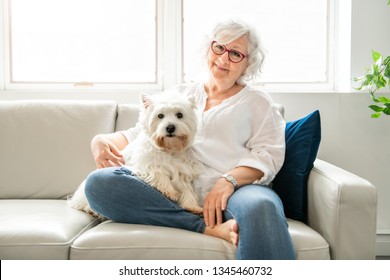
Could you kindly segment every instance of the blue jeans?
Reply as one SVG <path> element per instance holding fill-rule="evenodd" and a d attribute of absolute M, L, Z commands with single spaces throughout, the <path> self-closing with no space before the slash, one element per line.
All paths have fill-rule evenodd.
<path fill-rule="evenodd" d="M 86 182 L 85 192 L 91 208 L 104 216 L 117 222 L 172 227 L 203 233 L 206 227 L 202 217 L 186 211 L 173 201 L 165 197 L 161 193 L 138 178 L 128 168 L 112 168 L 98 169 L 89 175 Z M 240 188 L 230 197 L 227 209 L 224 213 L 224 220 L 236 219 L 239 229 L 239 241 L 237 249 L 237 259 L 295 259 L 295 254 L 284 213 L 282 203 L 274 191 L 269 187 L 257 185 L 248 185 Z"/>

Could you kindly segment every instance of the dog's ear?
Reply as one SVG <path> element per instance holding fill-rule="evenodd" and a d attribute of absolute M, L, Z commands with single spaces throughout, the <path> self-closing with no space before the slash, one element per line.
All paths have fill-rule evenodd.
<path fill-rule="evenodd" d="M 140 98 L 144 108 L 146 109 L 151 105 L 153 104 L 150 95 L 146 94 L 141 94 L 141 98 Z"/>
<path fill-rule="evenodd" d="M 193 109 L 193 110 L 197 108 L 197 103 L 196 105 L 195 97 L 194 95 L 190 95 L 188 98 L 191 105 L 191 109 Z"/>

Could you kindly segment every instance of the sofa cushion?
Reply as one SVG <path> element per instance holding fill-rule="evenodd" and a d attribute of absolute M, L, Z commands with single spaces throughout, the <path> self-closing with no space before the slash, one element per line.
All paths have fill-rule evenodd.
<path fill-rule="evenodd" d="M 130 128 L 135 126 L 138 120 L 139 116 L 140 107 L 139 105 L 131 104 L 122 104 L 118 105 L 118 115 L 115 128 L 115 131 L 120 131 L 127 130 Z"/>
<path fill-rule="evenodd" d="M 292 238 L 297 260 L 330 260 L 330 247 L 326 240 L 318 233 L 314 230 L 302 222 L 294 220 L 288 219 L 289 231 Z"/>
<path fill-rule="evenodd" d="M 77 237 L 82 233 L 97 224 L 97 220 L 83 212 L 74 209 L 67 206 L 66 201 L 62 200 L 0 200 L 0 259 L 68 259 L 70 246 Z"/>
<path fill-rule="evenodd" d="M 108 221 L 99 225 L 85 233 L 76 240 L 71 247 L 70 259 L 81 259 L 86 260 L 95 259 L 110 260 L 115 259 L 119 260 L 124 259 L 147 259 L 152 260 L 165 259 L 169 260 L 174 259 L 235 259 L 236 249 L 232 244 L 222 239 L 184 230 L 172 228 L 146 225 L 124 224 Z M 329 247 L 326 241 L 316 232 L 303 223 L 297 221 L 289 220 L 289 230 L 292 237 L 297 258 L 300 259 L 329 259 Z"/>
<path fill-rule="evenodd" d="M 0 198 L 5 199 L 31 198 L 38 199 L 48 199 L 63 198 L 74 191 L 83 179 L 96 167 L 91 154 L 90 145 L 92 137 L 99 133 L 109 133 L 114 131 L 116 116 L 116 103 L 111 101 L 51 101 L 41 100 L 39 101 L 1 101 L 0 106 L 0 154 L 2 159 L 0 163 Z"/>
<path fill-rule="evenodd" d="M 321 138 L 321 134 L 320 115 L 318 110 L 313 112 L 305 117 L 295 121 L 287 122 L 286 127 L 286 147 L 285 160 L 283 165 L 273 182 L 273 188 L 278 194 L 283 202 L 285 209 L 285 215 L 289 218 L 301 221 L 306 221 L 307 217 L 307 180 L 317 154 Z"/>
<path fill-rule="evenodd" d="M 90 230 L 78 238 L 73 244 L 71 248 L 70 259 L 82 259 L 86 260 L 95 259 L 111 260 L 130 259 L 147 259 L 151 260 L 156 259 L 235 259 L 235 247 L 222 239 L 180 229 L 147 225 L 127 224 L 107 221 Z"/>

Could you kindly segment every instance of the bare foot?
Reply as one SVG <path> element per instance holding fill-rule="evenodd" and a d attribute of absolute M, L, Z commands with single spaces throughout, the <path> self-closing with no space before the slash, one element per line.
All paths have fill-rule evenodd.
<path fill-rule="evenodd" d="M 233 245 L 237 246 L 238 244 L 239 236 L 238 229 L 238 225 L 236 221 L 234 220 L 233 219 L 234 223 L 231 224 L 231 230 L 229 234 L 230 235 L 230 239 L 233 244 Z"/>
<path fill-rule="evenodd" d="M 237 246 L 239 237 L 238 228 L 237 222 L 233 219 L 231 219 L 219 225 L 214 226 L 213 228 L 209 227 L 206 227 L 204 234 L 221 238 L 228 241 L 234 245 Z"/>

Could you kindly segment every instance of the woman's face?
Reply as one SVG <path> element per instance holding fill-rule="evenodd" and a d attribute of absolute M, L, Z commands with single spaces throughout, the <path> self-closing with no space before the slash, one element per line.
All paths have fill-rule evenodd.
<path fill-rule="evenodd" d="M 227 51 L 221 55 L 217 55 L 210 49 L 208 53 L 208 66 L 212 80 L 222 86 L 226 87 L 233 86 L 240 77 L 247 67 L 248 59 L 246 56 L 241 62 L 235 63 L 229 60 L 229 52 Z M 248 42 L 247 36 L 242 36 L 228 44 L 224 45 L 229 51 L 234 50 L 239 52 L 247 56 Z"/>

